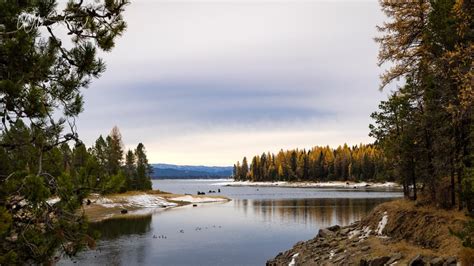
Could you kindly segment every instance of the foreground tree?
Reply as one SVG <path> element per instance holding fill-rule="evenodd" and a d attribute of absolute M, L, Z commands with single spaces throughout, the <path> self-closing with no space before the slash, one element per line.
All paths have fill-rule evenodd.
<path fill-rule="evenodd" d="M 389 100 L 381 103 L 380 110 L 372 115 L 375 120 L 375 125 L 371 126 L 371 134 L 377 139 L 377 143 L 384 151 L 397 178 L 404 184 L 406 189 L 410 187 L 412 191 L 405 190 L 407 196 L 417 199 L 417 185 L 421 188 L 430 201 L 446 207 L 453 207 L 473 209 L 472 173 L 470 170 L 473 164 L 472 155 L 473 134 L 472 119 L 474 92 L 472 88 L 474 77 L 473 63 L 474 59 L 474 6 L 472 1 L 458 0 L 439 0 L 433 1 L 422 0 L 418 1 L 380 1 L 382 8 L 390 20 L 378 29 L 383 35 L 375 40 L 380 43 L 379 63 L 392 62 L 392 67 L 382 75 L 382 88 L 393 81 L 401 78 L 405 81 L 403 85 L 390 95 Z"/>
<path fill-rule="evenodd" d="M 81 157 L 80 144 L 74 121 L 83 108 L 81 89 L 88 86 L 93 78 L 97 78 L 105 69 L 104 63 L 97 55 L 97 48 L 107 52 L 113 48 L 116 37 L 122 34 L 126 26 L 122 14 L 127 0 L 110 0 L 87 3 L 83 1 L 69 1 L 62 10 L 58 10 L 56 1 L 38 1 L 0 1 L 0 115 L 1 119 L 0 134 L 0 153 L 2 164 L 0 175 L 0 264 L 50 263 L 55 253 L 73 255 L 87 244 L 94 245 L 90 237 L 85 234 L 86 223 L 83 216 L 76 214 L 76 209 L 80 206 L 90 183 L 76 182 L 86 176 L 87 172 L 70 174 L 65 171 L 59 175 L 59 166 L 48 165 L 49 157 L 58 155 L 58 145 L 74 140 L 79 145 L 73 155 L 75 165 L 64 163 L 64 169 L 85 169 L 91 161 Z M 60 197 L 60 201 L 56 203 L 46 201 L 53 193 Z M 58 35 L 59 30 L 66 31 L 68 38 Z M 63 151 L 67 150 L 66 146 L 61 146 Z"/>

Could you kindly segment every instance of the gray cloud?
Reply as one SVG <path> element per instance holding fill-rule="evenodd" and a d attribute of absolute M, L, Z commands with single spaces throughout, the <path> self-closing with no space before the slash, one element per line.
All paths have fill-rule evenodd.
<path fill-rule="evenodd" d="M 211 2 L 195 0 L 191 1 L 133 1 L 126 13 L 129 28 L 112 53 L 103 55 L 108 65 L 108 71 L 85 92 L 86 107 L 78 122 L 81 137 L 91 144 L 99 133 L 106 134 L 113 125 L 118 125 L 122 131 L 126 145 L 131 147 L 141 141 L 146 144 L 151 162 L 215 164 L 228 165 L 245 155 L 283 148 L 310 147 L 314 145 L 367 142 L 372 141 L 367 137 L 370 112 L 376 109 L 379 101 L 385 94 L 378 91 L 378 75 L 381 71 L 376 65 L 377 47 L 372 39 L 376 34 L 375 25 L 381 23 L 384 18 L 376 2 L 342 1 L 333 2 L 313 1 L 217 1 Z"/>

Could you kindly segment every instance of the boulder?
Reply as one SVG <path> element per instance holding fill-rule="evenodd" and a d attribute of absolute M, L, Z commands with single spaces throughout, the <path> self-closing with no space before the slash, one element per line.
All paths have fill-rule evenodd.
<path fill-rule="evenodd" d="M 349 228 L 344 228 L 342 229 L 338 232 L 342 235 L 346 235 L 352 230 Z"/>
<path fill-rule="evenodd" d="M 387 264 L 390 265 L 395 262 L 398 261 L 403 257 L 401 253 L 396 253 L 392 255 L 391 256 L 391 257 L 389 261 L 388 260 Z"/>
<path fill-rule="evenodd" d="M 445 261 L 441 258 L 437 257 L 438 258 L 435 258 L 430 261 L 430 265 L 433 266 L 442 266 L 444 262 Z"/>
<path fill-rule="evenodd" d="M 443 265 L 444 266 L 444 265 L 448 266 L 452 266 L 457 265 L 457 259 L 454 257 L 449 257 L 449 259 L 448 257 Z"/>
<path fill-rule="evenodd" d="M 371 266 L 381 266 L 385 265 L 385 263 L 391 259 L 389 256 L 381 256 L 383 257 L 378 257 L 370 260 L 369 262 L 368 260 L 368 265 Z"/>
<path fill-rule="evenodd" d="M 327 229 L 333 232 L 339 231 L 340 228 L 342 228 L 338 225 L 334 225 L 334 226 L 327 227 Z"/>
<path fill-rule="evenodd" d="M 320 229 L 318 233 L 318 236 L 324 238 L 326 238 L 330 236 L 334 236 L 336 234 L 332 231 L 327 229 Z"/>
<path fill-rule="evenodd" d="M 415 256 L 413 259 L 411 259 L 408 265 L 411 266 L 425 266 L 426 264 L 422 256 L 420 255 Z"/>

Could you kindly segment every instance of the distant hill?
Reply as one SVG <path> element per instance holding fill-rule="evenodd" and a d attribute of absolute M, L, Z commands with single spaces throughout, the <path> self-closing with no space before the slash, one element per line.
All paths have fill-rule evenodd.
<path fill-rule="evenodd" d="M 160 164 L 152 164 L 154 171 L 152 178 L 155 179 L 163 179 L 167 178 L 172 179 L 178 179 L 207 178 L 211 179 L 214 178 L 227 178 L 232 175 L 233 167 L 201 166 L 178 165 L 166 164 L 158 163 Z"/>

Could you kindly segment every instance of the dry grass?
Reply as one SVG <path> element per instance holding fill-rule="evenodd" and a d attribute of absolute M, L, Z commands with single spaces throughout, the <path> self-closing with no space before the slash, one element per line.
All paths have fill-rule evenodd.
<path fill-rule="evenodd" d="M 416 206 L 415 202 L 404 200 L 399 200 L 382 204 L 376 207 L 372 213 L 361 222 L 365 226 L 369 226 L 373 229 L 377 228 L 378 224 L 386 211 L 388 216 L 388 221 L 382 233 L 389 236 L 391 240 L 385 240 L 373 237 L 369 240 L 374 249 L 374 254 L 387 254 L 389 251 L 393 253 L 400 252 L 410 258 L 418 254 L 430 256 L 435 255 L 444 257 L 453 256 L 460 256 L 464 248 L 462 246 L 461 241 L 450 233 L 450 229 L 457 230 L 461 230 L 468 218 L 464 213 L 459 211 L 438 209 L 431 206 Z M 470 256 L 464 251 L 466 258 Z"/>
<path fill-rule="evenodd" d="M 414 257 L 418 255 L 429 256 L 434 256 L 439 255 L 434 251 L 430 249 L 423 248 L 417 245 L 412 244 L 404 240 L 394 242 L 390 242 L 389 240 L 377 238 L 377 237 L 372 236 L 366 241 L 371 247 L 370 257 L 372 258 L 389 255 L 397 253 L 403 254 L 403 258 L 399 261 L 399 265 L 408 265 L 409 261 Z"/>

